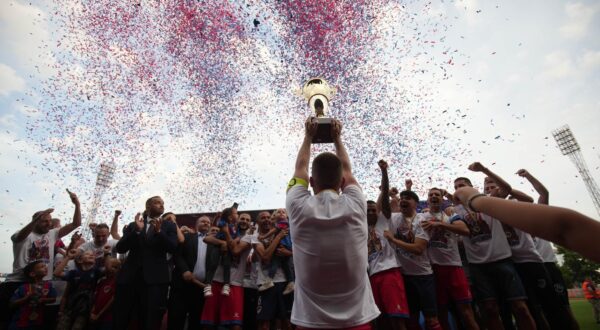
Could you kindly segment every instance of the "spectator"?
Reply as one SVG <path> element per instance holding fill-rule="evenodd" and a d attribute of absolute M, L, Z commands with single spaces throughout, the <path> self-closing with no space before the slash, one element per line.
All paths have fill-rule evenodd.
<path fill-rule="evenodd" d="M 105 274 L 97 283 L 94 297 L 94 301 L 90 315 L 90 321 L 94 330 L 108 330 L 112 329 L 113 322 L 112 311 L 116 287 L 116 276 L 121 266 L 121 262 L 119 259 L 109 256 L 105 257 Z"/>
<path fill-rule="evenodd" d="M 21 270 L 28 282 L 20 285 L 14 293 L 10 301 L 11 308 L 16 309 L 9 329 L 42 329 L 45 321 L 44 316 L 44 305 L 52 303 L 56 300 L 56 293 L 50 281 L 43 280 L 47 276 L 48 270 L 47 266 L 41 259 L 30 263 Z"/>
<path fill-rule="evenodd" d="M 593 310 L 594 316 L 596 323 L 600 324 L 600 293 L 591 279 L 592 278 L 586 277 L 582 283 L 582 287 L 585 297 L 592 306 Z"/>

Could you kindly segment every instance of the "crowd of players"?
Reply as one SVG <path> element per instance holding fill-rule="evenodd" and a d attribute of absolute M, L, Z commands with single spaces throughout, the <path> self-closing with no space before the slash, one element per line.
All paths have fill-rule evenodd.
<path fill-rule="evenodd" d="M 327 230 L 296 230 L 292 236 L 289 228 L 301 228 L 297 219 L 308 218 L 294 201 L 309 198 L 308 182 L 296 173 L 288 187 L 287 209 L 260 212 L 253 220 L 249 213 L 238 213 L 237 204 L 225 209 L 216 217 L 200 216 L 193 228 L 178 225 L 175 213 L 165 213 L 163 198 L 155 196 L 148 199 L 144 211 L 119 232 L 117 228 L 120 212 L 116 211 L 112 226 L 101 223 L 92 227 L 93 240 L 87 242 L 75 232 L 66 246 L 61 239 L 81 226 L 80 204 L 76 194 L 68 192 L 75 207 L 73 221 L 63 226 L 51 216 L 52 209 L 36 212 L 29 223 L 11 237 L 14 256 L 13 271 L 0 286 L 0 308 L 2 327 L 14 329 L 200 329 L 220 326 L 236 329 L 260 329 L 323 328 L 366 329 L 339 320 L 346 312 L 348 320 L 362 314 L 370 329 L 579 329 L 569 306 L 566 290 L 551 243 L 510 226 L 483 212 L 474 211 L 484 207 L 484 194 L 454 195 L 444 189 L 432 187 L 428 190 L 426 207 L 417 211 L 420 198 L 411 188 L 412 182 L 408 179 L 404 191 L 389 187 L 387 162 L 378 162 L 381 173 L 380 196 L 365 203 L 366 241 L 361 242 L 361 225 L 350 228 L 348 237 L 333 235 Z M 519 203 L 534 203 L 533 198 L 513 188 L 503 179 L 478 162 L 469 165 L 469 170 L 483 174 L 485 196 Z M 527 171 L 522 169 L 516 173 L 530 182 L 539 194 L 538 204 L 548 204 L 548 190 Z M 369 294 L 355 292 L 347 285 L 365 274 L 369 279 Z M 342 194 L 364 199 L 357 183 L 341 181 Z M 454 180 L 454 190 L 470 191 L 471 179 L 460 177 Z M 339 141 L 338 155 L 318 157 L 326 170 L 331 157 L 348 158 Z M 332 286 L 338 286 L 352 298 L 342 301 L 331 295 Z M 368 267 L 357 266 L 349 261 L 340 265 L 334 260 L 368 259 Z M 356 245 L 363 243 L 368 247 L 355 256 L 349 255 Z M 299 157 L 296 169 L 308 166 L 308 157 Z M 362 214 L 364 205 L 356 203 L 356 214 Z M 313 205 L 310 210 L 322 209 L 323 205 Z M 347 226 L 343 223 L 332 222 L 331 226 Z M 300 154 L 308 152 L 304 142 Z M 324 323 L 309 323 L 316 318 Z"/>

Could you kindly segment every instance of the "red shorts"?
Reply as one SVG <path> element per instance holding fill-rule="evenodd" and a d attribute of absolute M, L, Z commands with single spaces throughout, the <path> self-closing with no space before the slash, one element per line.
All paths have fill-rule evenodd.
<path fill-rule="evenodd" d="M 298 326 L 296 326 L 296 330 L 372 330 L 371 325 L 372 324 L 368 323 L 366 324 L 365 324 L 348 328 L 344 328 L 328 329 L 317 329 L 309 328 Z"/>
<path fill-rule="evenodd" d="M 201 316 L 201 324 L 213 326 L 218 325 L 242 325 L 243 321 L 243 308 L 244 292 L 243 287 L 232 285 L 230 285 L 230 292 L 229 296 L 225 296 L 221 295 L 223 284 L 218 282 L 213 281 L 211 285 L 211 290 L 213 294 L 211 297 L 205 297 L 204 305 Z"/>
<path fill-rule="evenodd" d="M 382 311 L 383 316 L 390 317 L 409 318 L 409 310 L 405 290 L 404 281 L 399 268 L 393 268 L 375 274 L 370 277 L 370 281 L 376 305 Z"/>
<path fill-rule="evenodd" d="M 462 266 L 452 266 L 432 265 L 435 278 L 437 299 L 438 305 L 443 306 L 447 305 L 451 299 L 455 303 L 471 303 L 472 299 L 468 281 Z"/>

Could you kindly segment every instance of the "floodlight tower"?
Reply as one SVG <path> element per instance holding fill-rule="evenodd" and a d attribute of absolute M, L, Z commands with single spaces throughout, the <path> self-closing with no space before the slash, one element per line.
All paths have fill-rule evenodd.
<path fill-rule="evenodd" d="M 594 179 L 590 175 L 589 171 L 580 150 L 580 148 L 568 125 L 565 125 L 553 131 L 552 134 L 557 143 L 562 154 L 568 156 L 572 160 L 581 176 L 592 199 L 597 212 L 600 216 L 600 191 Z"/>
<path fill-rule="evenodd" d="M 91 237 L 91 232 L 89 228 L 89 224 L 95 222 L 96 215 L 101 203 L 101 199 L 104 193 L 108 187 L 112 184 L 114 176 L 115 168 L 114 164 L 111 162 L 104 162 L 100 164 L 100 169 L 98 173 L 95 188 L 94 195 L 92 203 L 90 207 L 89 214 L 83 225 L 82 232 L 82 236 L 87 239 Z"/>

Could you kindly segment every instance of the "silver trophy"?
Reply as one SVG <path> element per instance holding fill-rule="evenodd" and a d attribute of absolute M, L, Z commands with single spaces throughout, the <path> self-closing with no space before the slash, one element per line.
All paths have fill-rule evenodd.
<path fill-rule="evenodd" d="M 325 79 L 319 77 L 308 79 L 299 92 L 308 102 L 310 108 L 317 118 L 318 126 L 317 132 L 313 138 L 312 143 L 332 143 L 331 130 L 332 118 L 328 117 L 329 109 L 329 101 L 336 91 L 336 89 L 330 86 Z"/>

